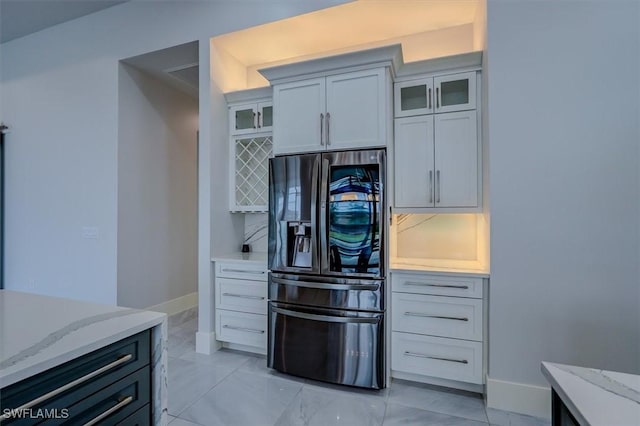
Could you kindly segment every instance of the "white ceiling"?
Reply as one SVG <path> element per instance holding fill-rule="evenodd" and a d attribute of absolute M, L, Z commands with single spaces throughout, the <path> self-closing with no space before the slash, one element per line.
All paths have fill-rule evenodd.
<path fill-rule="evenodd" d="M 70 20 L 78 18 L 127 1 L 128 0 L 0 0 L 0 44 Z"/>

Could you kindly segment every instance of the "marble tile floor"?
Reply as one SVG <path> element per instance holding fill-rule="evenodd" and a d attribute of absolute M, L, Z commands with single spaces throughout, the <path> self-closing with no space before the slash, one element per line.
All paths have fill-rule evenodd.
<path fill-rule="evenodd" d="M 541 426 L 551 424 L 546 420 L 485 408 L 483 400 L 474 394 L 402 381 L 393 381 L 390 387 L 380 392 L 349 388 L 288 376 L 267 368 L 264 357 L 224 349 L 211 355 L 195 354 L 195 334 L 197 327 L 197 311 L 193 309 L 169 317 L 169 402 L 170 426 L 295 426 L 299 425 L 320 426 L 338 425 L 353 426 L 437 425 L 448 426 Z"/>

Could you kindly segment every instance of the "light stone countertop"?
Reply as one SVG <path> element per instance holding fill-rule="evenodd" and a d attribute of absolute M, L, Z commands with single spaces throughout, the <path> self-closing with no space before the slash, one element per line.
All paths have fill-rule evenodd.
<path fill-rule="evenodd" d="M 249 262 L 266 266 L 267 264 L 267 252 L 251 252 L 247 253 L 237 252 L 232 252 L 234 253 L 229 253 L 218 256 L 213 256 L 211 261 L 234 261 Z"/>
<path fill-rule="evenodd" d="M 0 387 L 5 387 L 103 347 L 166 322 L 166 314 L 78 301 L 0 289 Z"/>
<path fill-rule="evenodd" d="M 421 272 L 436 273 L 440 275 L 460 276 L 464 276 L 484 278 L 489 278 L 491 274 L 486 270 L 480 269 L 458 268 L 452 268 L 437 266 L 432 266 L 424 264 L 402 261 L 392 261 L 390 264 L 390 271 L 400 271 Z"/>
<path fill-rule="evenodd" d="M 600 426 L 607 426 L 618 425 L 623 426 L 640 425 L 640 375 L 628 374 L 582 367 L 546 362 L 542 362 L 541 370 L 553 388 L 576 419 L 581 425 Z"/>

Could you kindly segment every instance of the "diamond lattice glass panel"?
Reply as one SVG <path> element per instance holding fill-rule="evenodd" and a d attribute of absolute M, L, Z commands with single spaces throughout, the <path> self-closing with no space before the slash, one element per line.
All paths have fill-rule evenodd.
<path fill-rule="evenodd" d="M 256 206 L 263 206 L 266 208 L 268 201 L 268 161 L 272 152 L 272 141 L 270 136 L 262 136 L 253 138 L 237 139 L 235 145 L 235 151 L 236 165 L 235 169 L 236 179 L 235 191 L 236 197 L 236 205 L 239 207 Z"/>

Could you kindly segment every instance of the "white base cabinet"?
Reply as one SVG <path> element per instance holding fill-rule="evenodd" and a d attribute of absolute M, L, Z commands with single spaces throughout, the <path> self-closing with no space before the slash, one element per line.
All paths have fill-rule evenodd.
<path fill-rule="evenodd" d="M 392 271 L 391 276 L 392 289 L 391 302 L 391 362 L 392 376 L 416 381 L 431 382 L 430 378 L 448 380 L 451 387 L 460 387 L 456 383 L 479 385 L 484 384 L 486 365 L 486 337 L 485 279 L 478 277 L 442 275 L 426 272 Z"/>
<path fill-rule="evenodd" d="M 215 318 L 216 340 L 231 346 L 235 345 L 251 352 L 266 354 L 267 340 L 267 274 L 266 265 L 262 266 L 255 263 L 237 261 L 232 262 L 215 261 Z"/>

